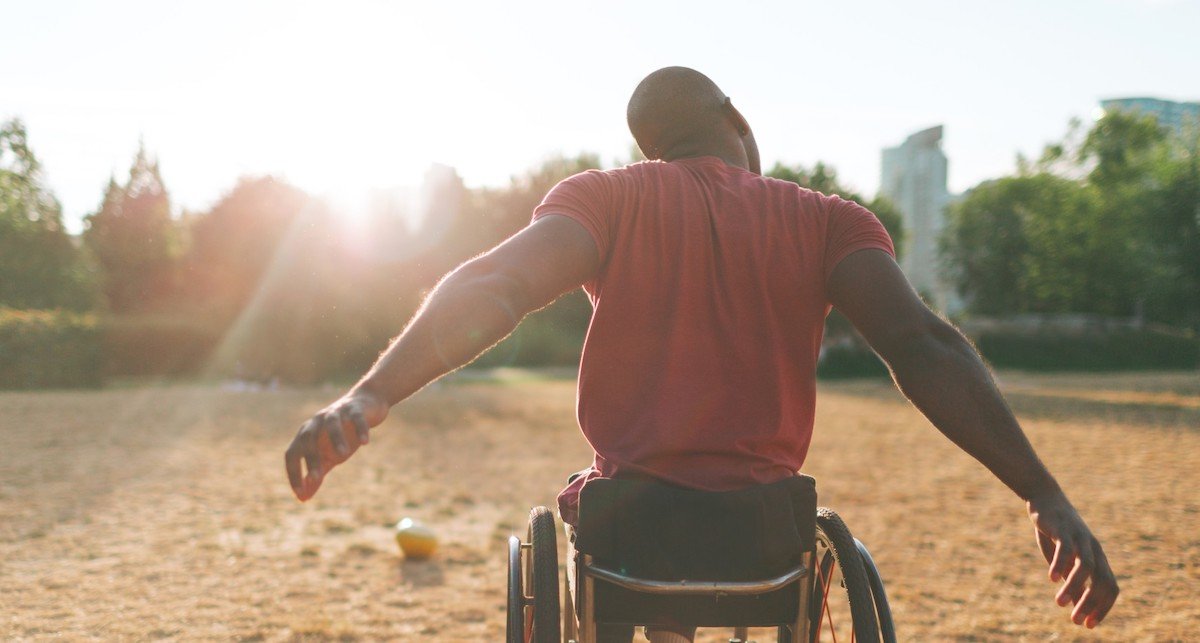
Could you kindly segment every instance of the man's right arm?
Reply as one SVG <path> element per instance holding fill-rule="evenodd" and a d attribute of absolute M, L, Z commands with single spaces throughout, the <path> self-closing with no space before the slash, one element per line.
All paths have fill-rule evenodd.
<path fill-rule="evenodd" d="M 1103 620 L 1118 595 L 1117 585 L 1100 545 L 1034 451 L 994 383 L 991 374 L 974 348 L 955 328 L 928 309 L 914 291 L 890 255 L 878 250 L 861 250 L 840 261 L 826 282 L 830 302 L 854 324 L 878 354 L 886 361 L 899 388 L 944 435 L 987 467 L 995 476 L 1026 501 L 1040 547 L 1049 564 L 1051 581 L 1064 580 L 1055 600 L 1060 604 L 1074 603 L 1073 622 L 1091 627 Z"/>

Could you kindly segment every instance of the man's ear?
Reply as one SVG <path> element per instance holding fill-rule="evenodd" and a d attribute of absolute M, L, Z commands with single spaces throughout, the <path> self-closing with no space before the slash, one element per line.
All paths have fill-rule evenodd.
<path fill-rule="evenodd" d="M 726 97 L 723 107 L 727 116 L 731 121 L 737 130 L 740 136 L 744 137 L 750 134 L 751 132 L 748 122 L 740 112 L 733 106 L 731 97 Z"/>
<path fill-rule="evenodd" d="M 761 161 L 758 146 L 748 122 L 740 112 L 732 104 L 731 99 L 727 97 L 723 106 L 727 117 L 734 126 L 740 137 L 746 154 L 749 171 L 755 174 L 761 175 Z"/>

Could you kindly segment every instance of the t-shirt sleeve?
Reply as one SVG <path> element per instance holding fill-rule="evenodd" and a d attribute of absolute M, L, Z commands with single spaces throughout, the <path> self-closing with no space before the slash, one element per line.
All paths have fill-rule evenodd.
<path fill-rule="evenodd" d="M 590 170 L 564 179 L 549 191 L 541 203 L 533 210 L 532 221 L 553 214 L 562 215 L 571 218 L 584 227 L 592 237 L 602 261 L 607 257 L 613 234 L 612 218 L 613 214 L 611 187 L 608 176 L 600 171 Z"/>
<path fill-rule="evenodd" d="M 863 249 L 879 249 L 895 257 L 895 251 L 891 237 L 877 217 L 868 209 L 852 201 L 829 195 L 827 203 L 827 214 L 826 243 L 824 257 L 824 278 L 826 282 L 837 264 L 851 254 Z"/>

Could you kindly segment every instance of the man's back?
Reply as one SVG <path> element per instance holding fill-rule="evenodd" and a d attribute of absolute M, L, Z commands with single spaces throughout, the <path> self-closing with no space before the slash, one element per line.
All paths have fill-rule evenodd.
<path fill-rule="evenodd" d="M 892 253 L 891 241 L 875 216 L 854 203 L 802 189 L 791 183 L 765 178 L 710 156 L 669 162 L 646 162 L 607 172 L 587 172 L 564 181 L 547 196 L 533 218 L 559 213 L 580 222 L 592 234 L 602 261 L 597 277 L 584 285 L 595 307 L 580 367 L 578 420 L 597 454 L 594 476 L 648 476 L 697 489 L 728 490 L 784 479 L 801 468 L 811 435 L 815 393 L 815 369 L 828 302 L 824 284 L 829 272 L 848 253 L 872 247 Z"/>

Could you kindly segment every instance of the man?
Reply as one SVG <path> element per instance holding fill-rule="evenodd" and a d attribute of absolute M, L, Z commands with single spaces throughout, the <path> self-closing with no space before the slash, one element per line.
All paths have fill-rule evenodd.
<path fill-rule="evenodd" d="M 816 363 L 824 319 L 832 304 L 848 318 L 888 364 L 900 389 L 949 439 L 977 459 L 1025 502 L 1052 581 L 1061 581 L 1057 604 L 1073 603 L 1072 622 L 1094 628 L 1111 609 L 1119 591 L 1101 546 L 1035 453 L 970 342 L 921 302 L 895 263 L 890 240 L 875 216 L 856 204 L 760 176 L 758 149 L 747 121 L 713 82 L 694 70 L 671 66 L 648 75 L 632 93 L 627 115 L 631 132 L 650 161 L 607 172 L 589 171 L 564 180 L 548 194 L 526 229 L 445 277 L 401 335 L 357 385 L 302 426 L 284 458 L 291 485 L 301 501 L 314 495 L 328 471 L 348 458 L 395 405 L 438 377 L 463 365 L 511 332 L 523 317 L 582 284 L 595 306 L 579 371 L 578 415 L 581 427 L 596 452 L 594 467 L 559 496 L 563 520 L 575 522 L 579 487 L 591 477 L 647 476 L 680 486 L 719 491 L 775 482 L 796 474 L 804 460 L 813 426 Z"/>

